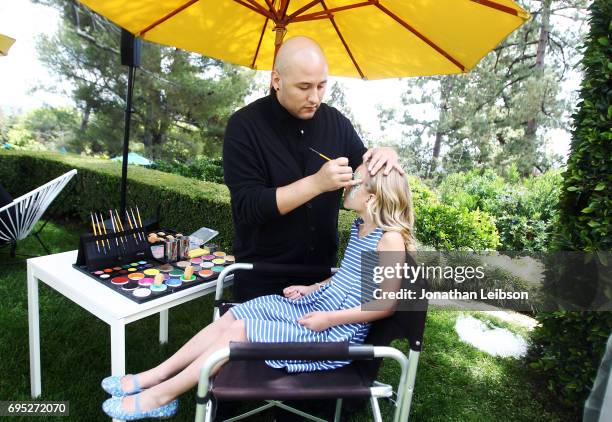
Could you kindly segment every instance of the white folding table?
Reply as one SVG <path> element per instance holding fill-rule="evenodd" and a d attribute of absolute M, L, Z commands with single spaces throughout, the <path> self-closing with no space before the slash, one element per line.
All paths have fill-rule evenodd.
<path fill-rule="evenodd" d="M 77 250 L 34 258 L 27 260 L 27 276 L 31 394 L 34 399 L 41 395 L 41 376 L 38 285 L 39 280 L 110 325 L 111 331 L 111 375 L 125 375 L 125 325 L 156 313 L 160 315 L 159 341 L 164 344 L 168 339 L 168 309 L 210 293 L 215 293 L 216 280 L 193 286 L 140 304 L 133 301 L 72 267 L 77 258 Z M 225 286 L 229 286 L 233 279 L 229 279 Z"/>

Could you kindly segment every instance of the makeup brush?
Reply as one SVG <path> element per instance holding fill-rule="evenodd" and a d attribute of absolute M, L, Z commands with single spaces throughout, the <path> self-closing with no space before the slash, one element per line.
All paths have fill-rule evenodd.
<path fill-rule="evenodd" d="M 324 159 L 328 161 L 331 161 L 332 159 L 325 155 L 319 152 L 311 147 L 309 147 L 310 150 Z M 352 176 L 353 181 L 355 178 L 355 174 L 353 171 Z"/>
<path fill-rule="evenodd" d="M 99 235 L 102 235 L 102 229 L 101 229 L 98 215 L 94 211 L 94 216 L 98 230 Z M 109 239 L 102 239 L 102 244 L 104 251 L 105 255 L 107 253 L 106 251 L 106 247 L 104 244 L 104 240 L 106 240 L 109 249 L 110 251 L 110 244 L 108 240 Z M 106 234 L 106 230 L 104 230 L 104 234 Z"/>
<path fill-rule="evenodd" d="M 119 228 L 120 232 L 124 233 L 125 232 L 124 227 L 121 220 L 117 210 L 116 209 L 114 210 L 116 218 L 116 222 Z M 125 247 L 126 245 L 127 247 L 127 239 L 124 234 L 123 236 L 120 237 L 120 238 Z"/>
<path fill-rule="evenodd" d="M 112 211 L 110 209 L 109 211 L 111 219 L 111 224 L 113 231 L 114 234 L 116 235 L 117 231 L 116 229 L 114 220 Z M 115 235 L 116 246 L 119 247 L 119 242 L 117 238 Z"/>
<path fill-rule="evenodd" d="M 133 231 L 134 227 L 130 218 L 130 216 L 127 210 L 126 211 L 127 220 L 128 222 L 131 230 L 132 229 Z M 134 238 L 136 242 L 137 243 L 138 243 L 138 239 L 137 238 L 136 233 L 133 233 Z"/>
<path fill-rule="evenodd" d="M 310 147 L 309 148 L 310 150 L 318 155 L 328 161 L 331 161 L 332 159 L 321 153 L 314 149 Z"/>
<path fill-rule="evenodd" d="M 143 228 L 138 207 L 136 207 L 138 218 L 138 222 L 137 227 L 141 228 L 141 229 Z M 135 217 L 133 216 L 134 220 L 136 221 Z M 132 209 L 132 213 L 133 215 L 133 210 Z M 141 234 L 139 231 L 139 235 Z"/>
<path fill-rule="evenodd" d="M 96 228 L 94 222 L 93 215 L 91 212 L 90 215 L 92 224 L 93 232 L 94 236 L 97 236 Z M 98 253 L 100 253 L 99 241 L 96 238 L 96 244 Z"/>
<path fill-rule="evenodd" d="M 119 218 L 115 217 L 113 211 L 117 212 L 115 211 L 117 210 L 111 210 L 111 216 L 114 222 L 116 229 L 116 234 L 118 231 L 119 235 L 118 238 L 125 251 L 126 249 L 126 243 L 124 237 L 125 236 L 121 236 L 122 231 L 123 231 L 121 223 Z"/>

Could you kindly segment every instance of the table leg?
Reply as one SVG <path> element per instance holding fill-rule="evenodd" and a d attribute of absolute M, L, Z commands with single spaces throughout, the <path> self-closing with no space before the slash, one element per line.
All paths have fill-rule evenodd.
<path fill-rule="evenodd" d="M 159 338 L 160 344 L 164 344 L 168 342 L 168 325 L 169 315 L 168 308 L 164 310 L 160 311 L 159 316 L 160 320 L 159 323 L 160 323 L 159 328 L 160 332 L 159 333 Z"/>
<path fill-rule="evenodd" d="M 111 326 L 111 371 L 113 376 L 121 375 L 125 375 L 125 324 L 120 321 L 115 321 Z"/>
<path fill-rule="evenodd" d="M 32 398 L 38 398 L 41 394 L 41 373 L 40 350 L 39 312 L 38 279 L 32 273 L 30 266 L 28 264 L 27 271 L 28 310 L 29 337 L 30 371 L 31 393 Z"/>

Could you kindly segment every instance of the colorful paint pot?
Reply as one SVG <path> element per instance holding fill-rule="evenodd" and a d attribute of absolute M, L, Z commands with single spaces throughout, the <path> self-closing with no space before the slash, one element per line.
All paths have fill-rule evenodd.
<path fill-rule="evenodd" d="M 202 261 L 202 259 L 200 258 L 192 258 L 191 260 L 191 264 L 200 265 Z"/>
<path fill-rule="evenodd" d="M 143 278 L 137 281 L 140 286 L 149 286 L 154 283 L 152 282 L 154 281 L 153 278 L 145 277 L 147 278 Z"/>
<path fill-rule="evenodd" d="M 152 292 L 155 293 L 163 292 L 163 291 L 167 290 L 167 285 L 165 284 L 162 284 L 158 285 L 152 285 L 149 287 Z"/>
<path fill-rule="evenodd" d="M 123 269 L 119 271 L 119 274 L 127 274 L 128 272 L 127 270 Z"/>
<path fill-rule="evenodd" d="M 225 263 L 225 259 L 221 258 L 216 258 L 212 260 L 212 263 L 215 265 L 224 265 Z"/>
<path fill-rule="evenodd" d="M 216 273 L 221 273 L 219 272 L 223 271 L 224 267 L 222 266 L 213 266 L 211 269 L 212 271 Z"/>
<path fill-rule="evenodd" d="M 138 263 L 136 262 L 132 263 L 130 263 L 130 266 L 134 267 L 138 266 Z"/>
<path fill-rule="evenodd" d="M 179 287 L 182 283 L 182 281 L 178 278 L 172 278 L 166 281 L 166 285 L 169 287 Z"/>
<path fill-rule="evenodd" d="M 153 276 L 157 275 L 160 271 L 157 269 L 151 269 L 151 268 L 143 271 L 144 274 L 148 276 Z"/>
<path fill-rule="evenodd" d="M 108 268 L 106 269 L 104 269 L 103 272 L 106 273 L 112 273 L 113 271 L 112 269 Z"/>
<path fill-rule="evenodd" d="M 139 286 L 138 282 L 134 281 L 131 281 L 121 286 L 122 289 L 128 291 L 132 291 L 138 288 Z"/>
<path fill-rule="evenodd" d="M 130 268 L 131 265 L 129 264 L 124 265 L 122 267 L 123 269 L 127 269 Z"/>
<path fill-rule="evenodd" d="M 147 264 L 147 261 L 142 260 L 137 263 L 141 265 Z"/>
<path fill-rule="evenodd" d="M 215 273 L 211 270 L 206 269 L 199 271 L 198 275 L 204 279 L 212 277 L 214 274 Z"/>
<path fill-rule="evenodd" d="M 144 265 L 145 268 L 149 268 L 153 267 L 153 264 L 148 263 Z"/>
<path fill-rule="evenodd" d="M 96 275 L 100 275 L 105 273 L 102 271 L 95 271 L 94 274 Z"/>
<path fill-rule="evenodd" d="M 129 272 L 133 272 L 137 271 L 137 269 L 132 267 L 131 267 L 126 270 Z"/>
<path fill-rule="evenodd" d="M 209 269 L 213 267 L 215 265 L 211 262 L 203 262 L 201 265 L 202 269 Z"/>
<path fill-rule="evenodd" d="M 151 290 L 147 288 L 139 287 L 132 291 L 132 294 L 137 297 L 141 297 L 141 298 L 149 296 L 151 294 Z"/>
<path fill-rule="evenodd" d="M 171 271 L 170 272 L 169 274 L 171 278 L 177 278 L 183 275 L 185 273 L 181 270 L 176 269 Z"/>
<path fill-rule="evenodd" d="M 108 274 L 103 274 L 99 276 L 102 279 L 106 279 L 110 278 L 110 275 Z"/>
<path fill-rule="evenodd" d="M 121 285 L 126 284 L 130 281 L 129 280 L 127 277 L 119 276 L 111 279 L 111 283 L 117 285 Z"/>
<path fill-rule="evenodd" d="M 177 266 L 181 268 L 185 268 L 190 265 L 190 262 L 188 261 L 180 261 L 176 263 L 176 267 Z"/>
<path fill-rule="evenodd" d="M 225 257 L 226 255 L 226 253 L 222 251 L 217 251 L 213 253 L 214 256 L 220 258 Z"/>
<path fill-rule="evenodd" d="M 226 255 L 225 258 L 226 264 L 231 264 L 235 263 L 235 257 L 232 255 Z"/>
<path fill-rule="evenodd" d="M 172 265 L 168 264 L 163 264 L 159 269 L 160 271 L 164 273 L 168 273 L 172 271 L 174 268 Z"/>
<path fill-rule="evenodd" d="M 180 277 L 180 280 L 183 282 L 190 282 L 195 281 L 196 277 L 197 276 L 193 275 L 188 279 L 185 278 L 184 275 Z"/>
<path fill-rule="evenodd" d="M 210 261 L 216 258 L 214 255 L 205 255 L 201 257 L 203 258 L 201 259 L 208 261 Z"/>
<path fill-rule="evenodd" d="M 131 280 L 139 280 L 144 278 L 146 276 L 142 273 L 131 273 L 133 274 L 129 274 L 128 277 Z"/>
<path fill-rule="evenodd" d="M 112 269 L 115 271 L 117 271 L 121 270 L 121 267 L 113 267 Z"/>

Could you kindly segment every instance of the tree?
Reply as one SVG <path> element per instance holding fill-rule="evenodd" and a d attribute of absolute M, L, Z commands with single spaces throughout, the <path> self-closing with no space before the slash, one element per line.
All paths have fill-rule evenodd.
<path fill-rule="evenodd" d="M 514 164 L 524 176 L 530 174 L 535 170 L 542 172 L 549 168 L 556 157 L 547 156 L 543 150 L 544 132 L 548 129 L 565 126 L 564 116 L 570 111 L 570 103 L 560 96 L 560 84 L 575 61 L 574 46 L 581 32 L 580 25 L 584 0 L 532 0 L 527 3 L 527 8 L 532 11 L 532 19 L 516 31 L 490 53 L 468 74 L 410 79 L 402 100 L 405 107 L 399 118 L 406 127 L 404 137 L 408 142 L 423 144 L 423 137 L 431 139 L 433 144 L 429 149 L 424 175 L 433 176 L 437 172 L 467 171 L 474 167 L 494 167 L 502 171 Z M 426 118 L 413 117 L 416 104 L 432 111 Z M 574 19 L 572 30 L 567 30 L 570 19 Z M 561 15 L 572 11 L 572 16 Z"/>
<path fill-rule="evenodd" d="M 185 158 L 202 153 L 220 155 L 223 130 L 228 117 L 242 102 L 250 88 L 253 72 L 232 66 L 214 59 L 193 54 L 174 48 L 143 42 L 142 48 L 141 65 L 137 72 L 134 90 L 131 136 L 135 148 L 139 142 L 151 158 Z M 62 79 L 71 82 L 74 87 L 71 94 L 80 112 L 78 141 L 72 148 L 77 152 L 120 154 L 122 148 L 124 111 L 127 80 L 126 67 L 120 65 L 120 28 L 74 1 L 50 0 L 37 1 L 61 10 L 63 26 L 54 37 L 43 37 L 38 44 L 39 58 Z"/>
<path fill-rule="evenodd" d="M 553 249 L 560 251 L 580 251 L 593 253 L 592 260 L 588 261 L 592 268 L 601 268 L 608 274 L 611 263 L 604 260 L 612 248 L 612 217 L 610 213 L 612 201 L 612 164 L 610 150 L 612 138 L 612 89 L 610 83 L 612 76 L 612 3 L 607 0 L 595 0 L 590 7 L 590 32 L 586 40 L 583 61 L 584 74 L 577 111 L 573 116 L 571 152 L 564 178 L 559 206 L 560 216 Z M 591 387 L 604 350 L 606 340 L 612 331 L 612 314 L 608 312 L 555 312 L 537 314 L 539 325 L 534 331 L 532 350 L 532 366 L 559 400 L 579 414 L 582 410 L 582 405 Z M 556 289 L 575 298 L 590 290 L 591 286 L 580 283 L 579 277 L 573 277 Z M 608 300 L 612 300 L 607 284 L 600 293 Z"/>

